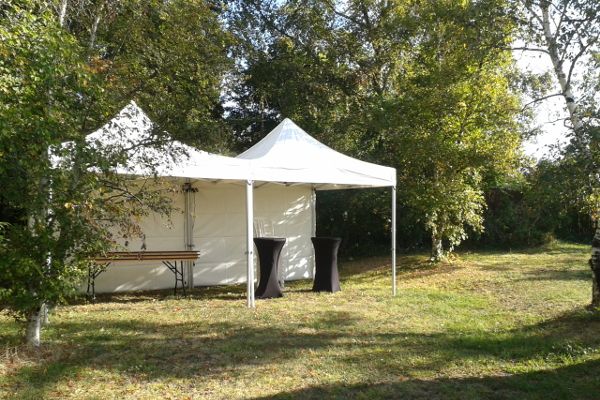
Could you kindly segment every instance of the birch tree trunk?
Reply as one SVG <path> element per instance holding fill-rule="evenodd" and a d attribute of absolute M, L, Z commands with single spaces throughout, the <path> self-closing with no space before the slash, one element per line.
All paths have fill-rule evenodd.
<path fill-rule="evenodd" d="M 567 108 L 572 125 L 576 135 L 582 126 L 582 123 L 577 113 L 577 109 L 574 95 L 572 91 L 571 83 L 567 78 L 567 76 L 564 70 L 563 62 L 559 54 L 556 32 L 552 32 L 550 13 L 549 9 L 550 3 L 546 1 L 543 1 L 540 6 L 542 17 L 542 21 L 544 36 L 553 67 L 560 86 L 562 95 L 565 99 Z"/>
<path fill-rule="evenodd" d="M 600 307 L 600 221 L 596 223 L 596 230 L 594 238 L 592 242 L 592 253 L 589 262 L 594 275 L 592 293 L 592 302 L 591 304 L 592 308 L 599 309 Z"/>
<path fill-rule="evenodd" d="M 68 0 L 61 0 L 60 6 L 59 9 L 59 25 L 62 27 L 64 27 L 66 16 L 67 7 L 68 3 Z"/>
<path fill-rule="evenodd" d="M 431 261 L 436 262 L 440 261 L 442 260 L 444 256 L 442 235 L 435 232 L 432 235 L 432 242 Z"/>
<path fill-rule="evenodd" d="M 578 139 L 580 132 L 583 127 L 583 123 L 578 113 L 577 105 L 572 89 L 571 81 L 567 76 L 564 69 L 563 59 L 559 53 L 559 49 L 557 39 L 558 32 L 553 32 L 551 23 L 550 10 L 551 5 L 549 1 L 541 1 L 540 6 L 542 27 L 545 41 L 555 74 L 560 86 L 562 95 L 565 100 L 569 116 L 576 139 Z M 591 304 L 592 308 L 596 308 L 600 307 L 600 221 L 596 223 L 596 231 L 592 243 L 591 257 L 589 261 L 593 273 L 592 292 L 592 300 Z"/>
<path fill-rule="evenodd" d="M 96 10 L 93 22 L 92 24 L 90 37 L 89 48 L 91 50 L 93 50 L 95 43 L 97 35 L 99 24 L 101 20 L 102 12 L 104 6 L 104 2 L 100 2 Z"/>
<path fill-rule="evenodd" d="M 27 345 L 34 347 L 39 347 L 41 340 L 42 314 L 42 309 L 40 308 L 34 312 L 30 315 L 27 322 L 26 341 Z"/>
<path fill-rule="evenodd" d="M 44 303 L 41 308 L 41 316 L 42 324 L 45 325 L 49 324 L 49 319 L 50 307 L 45 303 Z"/>

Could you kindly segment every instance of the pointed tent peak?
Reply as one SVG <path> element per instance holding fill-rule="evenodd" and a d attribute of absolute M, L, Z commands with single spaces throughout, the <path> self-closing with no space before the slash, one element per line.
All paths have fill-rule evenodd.
<path fill-rule="evenodd" d="M 132 99 L 128 104 L 121 109 L 113 118 L 97 130 L 86 136 L 86 141 L 91 144 L 96 144 L 104 146 L 123 147 L 135 147 L 139 145 L 152 147 L 155 140 L 153 131 L 155 124 L 138 104 Z M 165 148 L 174 148 L 183 149 L 188 153 L 205 154 L 207 155 L 212 153 L 192 147 L 173 139 L 169 132 L 163 131 L 164 136 L 164 142 L 169 144 Z"/>
<path fill-rule="evenodd" d="M 323 144 L 307 133 L 289 118 L 285 118 L 268 134 L 251 148 L 242 153 L 237 156 L 238 158 L 251 159 L 261 158 L 271 154 L 276 153 L 279 157 L 293 154 L 297 155 L 306 151 L 311 152 L 316 149 L 334 151 L 334 150 Z"/>
<path fill-rule="evenodd" d="M 123 112 L 130 110 L 133 110 L 138 111 L 146 115 L 145 111 L 143 109 L 134 99 L 130 100 L 121 110 L 120 113 Z"/>
<path fill-rule="evenodd" d="M 116 145 L 122 142 L 134 143 L 148 140 L 152 134 L 154 124 L 143 110 L 132 100 L 125 106 L 109 121 L 97 130 L 86 136 L 86 140 L 91 143 L 96 142 L 103 145 Z"/>
<path fill-rule="evenodd" d="M 254 146 L 237 156 L 240 159 L 250 160 L 252 168 L 253 179 L 258 181 L 292 183 L 305 183 L 318 185 L 320 189 L 328 189 L 344 187 L 369 187 L 392 186 L 396 183 L 395 169 L 358 160 L 336 151 L 318 141 L 289 119 L 285 118 L 273 130 Z"/>
<path fill-rule="evenodd" d="M 142 121 L 151 128 L 154 124 L 145 111 L 132 99 L 128 104 L 121 109 L 114 119 L 117 120 L 127 120 Z"/>
<path fill-rule="evenodd" d="M 287 139 L 292 138 L 309 138 L 313 141 L 320 144 L 322 144 L 310 135 L 289 118 L 286 118 L 280 122 L 267 136 L 271 136 L 272 135 Z"/>
<path fill-rule="evenodd" d="M 152 125 L 153 123 L 143 109 L 133 100 L 128 103 L 118 112 L 115 115 L 108 123 L 114 123 L 135 122 L 142 121 L 148 124 Z"/>

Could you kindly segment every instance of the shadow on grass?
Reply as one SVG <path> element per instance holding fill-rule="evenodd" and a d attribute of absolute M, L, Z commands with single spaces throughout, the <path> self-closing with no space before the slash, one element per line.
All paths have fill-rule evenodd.
<path fill-rule="evenodd" d="M 191 290 L 187 290 L 185 295 L 180 289 L 175 296 L 172 289 L 117 293 L 105 293 L 97 294 L 94 304 L 109 303 L 136 303 L 148 301 L 160 301 L 171 300 L 175 298 L 184 298 L 198 300 L 223 300 L 240 301 L 246 298 L 246 288 L 245 284 L 215 286 L 197 287 Z M 388 258 L 377 257 L 362 260 L 342 262 L 339 266 L 341 284 L 349 282 L 360 285 L 375 282 L 383 276 L 390 275 L 390 262 Z M 400 279 L 409 279 L 446 273 L 458 267 L 448 264 L 433 266 L 425 261 L 425 257 L 410 255 L 399 261 L 399 267 Z M 305 293 L 312 292 L 312 278 L 293 281 L 286 281 L 284 292 Z M 84 296 L 70 303 L 74 304 L 82 304 L 91 303 Z"/>
<path fill-rule="evenodd" d="M 347 282 L 358 285 L 371 284 L 378 280 L 391 278 L 391 264 L 389 258 L 381 258 L 379 257 L 366 260 L 351 261 L 340 267 L 340 278 L 342 283 Z M 397 260 L 397 268 L 398 280 L 402 281 L 404 280 L 421 279 L 432 276 L 447 274 L 465 268 L 459 264 L 447 262 L 435 264 L 430 262 L 426 254 L 419 254 L 417 255 L 408 255 L 400 256 Z"/>
<path fill-rule="evenodd" d="M 587 282 L 592 280 L 592 272 L 587 270 L 575 269 L 566 270 L 564 269 L 559 270 L 557 269 L 552 270 L 548 269 L 544 270 L 540 270 L 524 272 L 525 277 L 517 280 L 526 281 L 571 281 L 576 280 L 585 281 Z"/>
<path fill-rule="evenodd" d="M 600 380 L 595 378 L 600 375 L 600 359 L 549 370 L 512 375 L 466 378 L 441 378 L 429 380 L 409 379 L 371 384 L 318 386 L 269 396 L 253 398 L 255 400 L 316 399 L 425 399 L 429 400 L 446 399 L 573 399 L 597 399 L 600 391 Z"/>
<path fill-rule="evenodd" d="M 200 384 L 207 379 L 219 380 L 223 376 L 240 373 L 247 367 L 258 368 L 266 364 L 280 364 L 285 361 L 310 362 L 301 359 L 304 351 L 334 353 L 336 362 L 349 373 L 360 374 L 364 369 L 373 372 L 384 382 L 395 382 L 399 376 L 410 376 L 417 371 L 440 372 L 449 364 L 479 362 L 483 359 L 492 359 L 498 362 L 512 363 L 538 359 L 556 363 L 581 357 L 588 349 L 600 347 L 600 317 L 586 312 L 576 312 L 517 330 L 498 333 L 482 332 L 448 332 L 432 334 L 409 332 L 372 332 L 356 314 L 338 311 L 314 312 L 310 319 L 295 323 L 283 321 L 273 324 L 265 322 L 257 325 L 199 321 L 171 324 L 146 322 L 143 316 L 132 321 L 98 319 L 80 322 L 57 322 L 50 328 L 60 333 L 60 340 L 46 350 L 56 355 L 34 366 L 21 368 L 8 378 L 15 398 L 43 398 L 56 383 L 77 375 L 84 369 L 112 372 L 139 381 L 153 381 L 164 377 L 192 379 Z M 319 396 L 343 398 L 380 398 L 399 398 L 402 393 L 409 395 L 439 395 L 443 398 L 462 398 L 473 389 L 473 399 L 479 394 L 495 398 L 509 398 L 494 392 L 506 381 L 520 387 L 530 379 L 526 375 L 513 381 L 509 378 L 455 379 L 427 381 L 411 381 L 379 385 L 335 386 L 311 388 L 266 398 L 315 398 Z M 598 362 L 587 368 L 566 369 L 573 378 L 598 385 Z M 546 386 L 560 379 L 550 373 L 532 374 Z M 537 384 L 528 384 L 526 393 L 540 394 Z"/>
<path fill-rule="evenodd" d="M 177 299 L 214 300 L 234 300 L 239 301 L 245 299 L 246 293 L 246 287 L 244 283 L 243 285 L 228 285 L 218 286 L 196 287 L 191 290 L 187 289 L 185 294 L 180 290 L 175 296 L 172 289 L 168 289 L 147 291 L 139 291 L 119 293 L 107 293 L 97 294 L 95 301 L 90 301 L 84 297 L 78 298 L 70 304 L 81 304 L 92 303 L 96 304 L 109 303 L 137 303 L 149 301 L 161 301 Z"/>
<path fill-rule="evenodd" d="M 95 303 L 134 303 L 152 300 L 169 300 L 175 298 L 187 298 L 199 300 L 206 300 L 210 299 L 239 301 L 244 299 L 246 295 L 246 289 L 245 284 L 219 286 L 197 287 L 184 295 L 180 290 L 175 297 L 171 289 L 151 291 L 110 294 L 98 294 Z M 389 275 L 391 270 L 390 257 L 384 256 L 353 260 L 342 260 L 339 264 L 340 278 L 343 285 L 349 283 L 356 285 L 370 284 Z M 465 267 L 458 263 L 447 263 L 431 264 L 426 253 L 421 254 L 407 254 L 399 255 L 397 262 L 398 279 L 403 280 L 421 279 L 437 275 L 449 274 Z M 524 272 L 530 276 L 522 280 L 589 280 L 589 275 L 586 271 L 557 269 L 552 270 Z M 582 249 L 574 245 L 559 243 L 533 248 L 514 251 L 508 254 L 520 254 L 531 255 L 540 254 L 555 255 L 559 254 L 567 256 L 582 254 Z M 286 291 L 303 293 L 310 291 L 311 279 L 298 281 L 286 282 Z M 496 271 L 503 272 L 513 270 L 522 270 L 519 264 L 503 263 L 499 265 L 486 265 L 480 268 L 485 271 Z M 485 250 L 478 251 L 477 255 L 507 255 L 507 250 Z M 72 304 L 83 304 L 88 301 L 83 297 Z M 470 252 L 459 252 L 459 260 L 462 254 L 469 256 Z"/>
<path fill-rule="evenodd" d="M 456 254 L 463 255 L 468 255 L 474 253 L 481 255 L 504 255 L 508 254 L 521 255 L 576 255 L 574 254 L 580 255 L 582 252 L 582 248 L 584 248 L 591 245 L 591 243 L 580 243 L 558 242 L 554 242 L 548 244 L 534 247 L 512 248 L 480 248 L 473 250 L 458 250 Z"/>

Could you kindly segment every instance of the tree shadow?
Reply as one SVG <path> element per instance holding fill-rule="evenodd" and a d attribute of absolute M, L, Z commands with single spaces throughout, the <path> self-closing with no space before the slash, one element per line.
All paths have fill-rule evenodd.
<path fill-rule="evenodd" d="M 74 305 L 91 303 L 91 304 L 114 303 L 131 303 L 131 304 L 149 301 L 163 301 L 177 299 L 210 300 L 208 299 L 229 300 L 234 300 L 238 301 L 244 299 L 246 295 L 246 287 L 244 283 L 239 285 L 230 285 L 210 286 L 196 287 L 192 289 L 186 289 L 185 295 L 181 289 L 175 295 L 172 289 L 165 289 L 146 291 L 138 291 L 115 293 L 105 293 L 97 294 L 95 300 L 91 301 L 83 296 L 69 303 Z"/>
<path fill-rule="evenodd" d="M 600 360 L 592 360 L 582 363 L 548 370 L 516 374 L 507 374 L 496 376 L 460 378 L 438 378 L 429 380 L 408 378 L 387 382 L 367 384 L 347 385 L 342 384 L 336 385 L 314 386 L 294 391 L 279 393 L 274 395 L 254 398 L 255 400 L 318 399 L 423 399 L 431 400 L 440 399 L 561 399 L 597 399 L 600 392 L 600 380 L 594 378 L 600 374 Z"/>
<path fill-rule="evenodd" d="M 582 255 L 582 249 L 576 246 L 587 246 L 591 244 L 587 243 L 575 243 L 560 242 L 556 243 L 551 243 L 539 246 L 518 248 L 476 248 L 476 254 L 481 255 L 504 255 L 508 254 L 519 255 Z M 468 255 L 474 252 L 473 251 L 465 249 L 464 250 L 458 249 L 456 253 L 459 255 Z"/>
<path fill-rule="evenodd" d="M 587 270 L 575 269 L 568 270 L 564 269 L 543 269 L 545 270 L 528 271 L 524 272 L 525 277 L 517 280 L 524 281 L 585 281 L 587 282 L 592 280 L 592 272 Z"/>
<path fill-rule="evenodd" d="M 237 373 L 249 367 L 258 369 L 267 364 L 279 365 L 286 360 L 296 360 L 304 350 L 335 352 L 337 360 L 344 368 L 357 374 L 366 368 L 388 384 L 316 387 L 265 398 L 365 398 L 371 395 L 381 398 L 399 398 L 403 392 L 408 396 L 448 395 L 442 398 L 458 398 L 465 393 L 465 384 L 476 399 L 478 394 L 494 398 L 495 389 L 503 387 L 501 382 L 514 382 L 507 378 L 495 377 L 422 381 L 393 382 L 399 376 L 409 377 L 419 371 L 442 374 L 445 366 L 459 362 L 478 362 L 483 358 L 510 363 L 541 359 L 559 362 L 564 358 L 576 359 L 588 349 L 600 347 L 600 317 L 592 313 L 578 311 L 526 327 L 494 334 L 478 331 L 429 333 L 409 331 L 374 332 L 361 318 L 361 314 L 347 311 L 312 312 L 309 319 L 290 321 L 236 324 L 228 321 L 210 322 L 201 320 L 170 324 L 149 322 L 143 317 L 129 321 L 102 318 L 79 322 L 56 322 L 51 328 L 60 333 L 60 340 L 54 344 L 54 356 L 34 366 L 21 368 L 8 379 L 15 383 L 14 398 L 30 398 L 32 388 L 39 399 L 58 382 L 75 375 L 83 369 L 111 371 L 138 381 L 153 381 L 164 377 L 196 380 L 215 379 Z M 583 379 L 578 374 L 598 373 L 598 363 L 592 363 L 592 369 L 573 369 L 573 379 Z M 543 383 L 552 374 L 540 373 L 531 375 Z M 28 382 L 28 388 L 17 387 L 18 382 Z M 531 388 L 521 393 L 537 393 L 535 386 Z M 525 382 L 529 378 L 515 379 L 514 383 Z M 508 398 L 511 390 L 497 398 Z"/>
<path fill-rule="evenodd" d="M 29 386 L 20 391 L 18 387 L 14 391 L 14 398 L 31 398 L 31 389 L 36 391 L 36 398 L 44 398 L 44 393 L 63 378 L 75 375 L 83 368 L 118 371 L 120 375 L 129 376 L 133 379 L 151 381 L 162 377 L 179 378 L 191 378 L 196 377 L 213 378 L 245 366 L 256 366 L 294 358 L 301 349 L 316 350 L 330 345 L 340 337 L 339 330 L 357 323 L 356 317 L 346 312 L 331 312 L 323 312 L 306 324 L 287 327 L 265 325 L 256 327 L 241 326 L 227 322 L 206 323 L 190 322 L 171 324 L 152 323 L 139 319 L 129 321 L 101 319 L 79 322 L 56 322 L 51 328 L 62 333 L 59 345 L 46 345 L 38 355 L 39 359 L 36 366 L 26 366 L 15 372 L 9 379 L 15 382 L 27 382 Z"/>
<path fill-rule="evenodd" d="M 391 265 L 390 258 L 378 257 L 368 259 L 348 262 L 340 266 L 340 278 L 343 283 L 346 282 L 358 285 L 371 284 L 382 279 L 388 279 L 391 275 Z M 426 254 L 416 254 L 414 255 L 406 255 L 400 256 L 397 260 L 397 273 L 398 279 L 402 281 L 426 278 L 431 276 L 447 274 L 453 272 L 463 269 L 464 267 L 458 264 L 449 262 L 435 263 L 431 263 Z"/>

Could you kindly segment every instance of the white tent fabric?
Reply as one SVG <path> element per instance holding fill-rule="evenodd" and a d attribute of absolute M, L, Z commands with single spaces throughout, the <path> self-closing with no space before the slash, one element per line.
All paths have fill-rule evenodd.
<path fill-rule="evenodd" d="M 321 143 L 309 135 L 292 121 L 286 118 L 264 138 L 250 149 L 237 156 L 238 159 L 251 160 L 252 176 L 253 181 L 314 184 L 316 190 L 370 187 L 387 187 L 396 185 L 396 173 L 395 169 L 358 160 L 340 153 Z"/>
<path fill-rule="evenodd" d="M 256 145 L 234 158 L 208 153 L 176 141 L 169 142 L 166 147 L 157 147 L 153 135 L 153 122 L 133 100 L 116 117 L 96 131 L 86 136 L 86 141 L 93 147 L 110 152 L 118 152 L 127 151 L 127 163 L 116 168 L 118 173 L 145 176 L 155 172 L 159 176 L 197 179 L 232 180 L 244 181 L 311 184 L 318 190 L 367 187 L 387 187 L 396 185 L 396 176 L 395 169 L 358 160 L 340 153 L 319 142 L 287 118 Z M 149 159 L 156 167 L 156 172 L 146 168 Z"/>
<path fill-rule="evenodd" d="M 232 181 L 243 182 L 246 188 L 246 213 L 245 234 L 246 238 L 247 290 L 248 306 L 254 307 L 254 247 L 253 243 L 254 201 L 254 183 L 259 182 L 301 185 L 316 190 L 377 187 L 392 187 L 392 249 L 393 293 L 396 293 L 395 220 L 396 174 L 395 169 L 357 160 L 337 152 L 314 139 L 290 120 L 286 119 L 256 145 L 235 158 L 216 155 L 201 151 L 176 141 L 169 142 L 168 148 L 156 146 L 153 142 L 153 123 L 133 101 L 112 120 L 104 126 L 86 137 L 88 143 L 102 151 L 128 152 L 127 161 L 116 169 L 118 173 L 143 176 L 152 175 L 181 178 L 188 180 Z M 158 167 L 154 170 L 145 167 L 150 159 Z M 194 246 L 186 237 L 186 249 Z M 191 218 L 189 213 L 185 218 Z"/>
<path fill-rule="evenodd" d="M 131 101 L 128 105 L 119 112 L 112 120 L 96 131 L 86 136 L 86 141 L 90 146 L 112 153 L 119 153 L 127 151 L 126 164 L 120 165 L 116 168 L 117 173 L 143 176 L 156 174 L 163 177 L 174 177 L 198 179 L 233 180 L 247 180 L 249 172 L 249 163 L 244 160 L 208 153 L 176 141 L 170 141 L 160 147 L 156 147 L 156 140 L 153 136 L 153 122 L 135 102 Z M 147 167 L 149 160 L 156 167 L 155 171 Z"/>
<path fill-rule="evenodd" d="M 253 219 L 253 189 L 254 181 L 273 182 L 288 184 L 310 184 L 314 190 L 323 190 L 380 187 L 391 187 L 392 191 L 391 245 L 392 259 L 392 294 L 396 295 L 396 169 L 361 161 L 342 154 L 326 146 L 309 135 L 292 121 L 286 118 L 264 138 L 248 150 L 236 157 L 251 162 L 252 179 L 248 180 L 246 192 L 248 233 L 247 238 L 247 257 L 249 283 L 253 273 L 252 243 L 250 226 Z M 247 305 L 254 308 L 254 288 L 248 283 Z"/>

